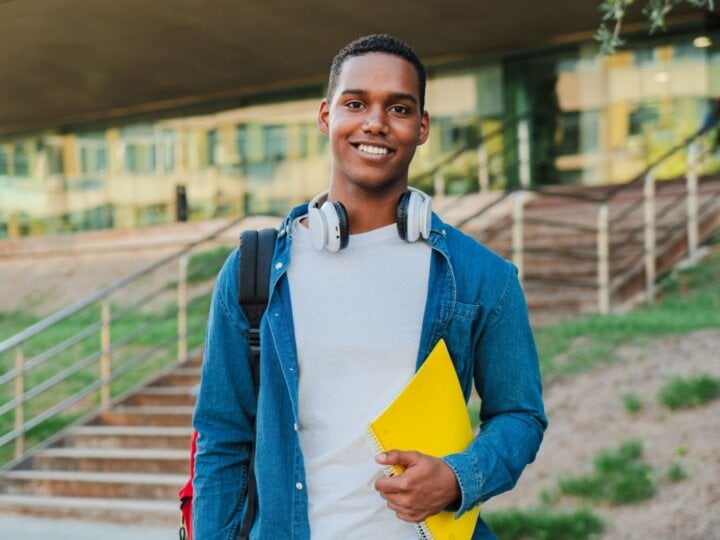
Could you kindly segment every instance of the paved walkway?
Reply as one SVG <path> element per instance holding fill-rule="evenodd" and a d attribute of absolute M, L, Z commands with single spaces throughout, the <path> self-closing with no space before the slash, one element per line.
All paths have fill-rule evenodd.
<path fill-rule="evenodd" d="M 49 519 L 24 516 L 10 516 L 0 515 L 0 535 L 3 539 L 22 540 L 178 540 L 178 528 L 162 528 L 90 522 L 65 519 Z"/>

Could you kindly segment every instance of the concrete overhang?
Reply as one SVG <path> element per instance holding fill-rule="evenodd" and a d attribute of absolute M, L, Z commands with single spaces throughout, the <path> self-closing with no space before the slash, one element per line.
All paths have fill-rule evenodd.
<path fill-rule="evenodd" d="M 443 0 L 402 0 L 360 3 L 329 0 L 0 0 L 0 135 L 4 135 L 169 110 L 266 94 L 278 90 L 307 86 L 317 88 L 324 84 L 331 58 L 338 48 L 357 36 L 373 32 L 389 32 L 413 44 L 429 66 L 454 60 L 555 44 L 592 36 L 600 20 L 599 0 Z M 628 22 L 643 19 L 635 9 Z"/>

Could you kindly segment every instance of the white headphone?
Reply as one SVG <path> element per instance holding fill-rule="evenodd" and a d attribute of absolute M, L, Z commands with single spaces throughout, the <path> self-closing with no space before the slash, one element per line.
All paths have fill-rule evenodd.
<path fill-rule="evenodd" d="M 327 190 L 315 196 L 310 202 L 308 208 L 308 225 L 313 245 L 318 250 L 326 249 L 331 252 L 336 252 L 347 247 L 349 240 L 349 222 L 346 210 L 343 204 L 338 201 L 331 201 L 327 199 Z M 398 233 L 401 238 L 409 242 L 414 242 L 421 238 L 425 239 L 429 237 L 431 225 L 431 197 L 416 188 L 410 187 L 402 194 L 398 202 L 396 213 Z"/>

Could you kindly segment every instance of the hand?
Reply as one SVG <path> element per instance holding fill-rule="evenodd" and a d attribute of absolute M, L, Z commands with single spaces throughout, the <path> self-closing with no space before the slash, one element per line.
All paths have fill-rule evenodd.
<path fill-rule="evenodd" d="M 379 478 L 375 483 L 375 488 L 387 502 L 387 506 L 396 513 L 397 517 L 406 521 L 417 523 L 443 510 L 451 503 L 460 498 L 460 491 L 456 476 L 450 467 L 438 458 L 415 452 L 393 450 L 376 456 L 376 462 L 384 466 L 398 465 L 406 469 L 399 476 Z"/>

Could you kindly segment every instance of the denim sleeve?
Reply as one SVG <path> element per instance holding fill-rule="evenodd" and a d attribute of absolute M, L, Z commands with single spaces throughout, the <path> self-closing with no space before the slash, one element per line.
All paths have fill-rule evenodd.
<path fill-rule="evenodd" d="M 461 492 L 459 515 L 494 496 L 513 488 L 525 466 L 533 461 L 538 450 L 547 424 L 542 401 L 541 383 L 538 359 L 523 293 L 514 267 L 507 263 L 507 279 L 499 301 L 491 313 L 478 339 L 475 351 L 475 385 L 481 400 L 481 429 L 479 434 L 465 451 L 442 458 L 456 474 Z"/>
<path fill-rule="evenodd" d="M 253 426 L 256 404 L 256 397 L 252 381 L 249 346 L 247 340 L 249 325 L 237 302 L 237 249 L 228 258 L 218 276 L 213 294 L 208 321 L 199 395 L 193 418 L 193 424 L 198 433 L 194 480 L 193 519 L 194 538 L 208 540 L 233 538 L 240 523 L 245 497 L 250 446 L 254 433 Z"/>

